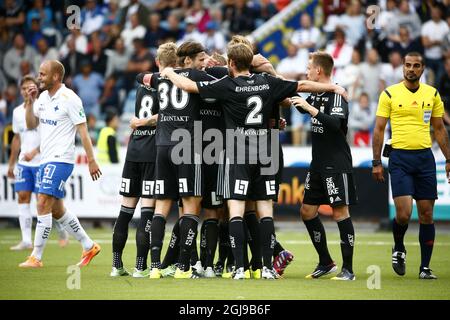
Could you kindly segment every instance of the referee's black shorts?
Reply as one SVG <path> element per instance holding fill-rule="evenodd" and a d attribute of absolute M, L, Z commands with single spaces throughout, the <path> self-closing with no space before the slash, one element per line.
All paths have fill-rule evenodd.
<path fill-rule="evenodd" d="M 305 182 L 305 192 L 303 202 L 304 204 L 317 205 L 327 204 L 332 207 L 336 207 L 344 205 L 352 205 L 357 203 L 357 199 L 356 190 L 352 173 L 328 173 L 309 171 L 307 174 Z"/>
<path fill-rule="evenodd" d="M 395 149 L 390 153 L 389 160 L 389 169 L 391 184 L 393 198 L 401 196 L 410 195 L 417 200 L 433 200 L 437 199 L 437 187 L 436 166 L 434 157 L 431 149 L 411 150 L 405 150 Z"/>

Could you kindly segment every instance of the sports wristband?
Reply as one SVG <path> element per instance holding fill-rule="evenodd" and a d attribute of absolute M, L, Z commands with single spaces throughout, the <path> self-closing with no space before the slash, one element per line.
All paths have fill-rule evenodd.
<path fill-rule="evenodd" d="M 373 167 L 382 165 L 382 161 L 380 160 L 372 160 L 372 165 Z"/>

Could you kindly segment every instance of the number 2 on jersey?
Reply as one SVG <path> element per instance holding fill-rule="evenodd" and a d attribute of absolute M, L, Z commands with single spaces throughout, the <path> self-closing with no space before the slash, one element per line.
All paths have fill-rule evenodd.
<path fill-rule="evenodd" d="M 148 95 L 144 95 L 141 100 L 141 106 L 139 110 L 139 119 L 142 119 L 147 118 L 152 116 L 153 99 L 152 96 Z"/>
<path fill-rule="evenodd" d="M 253 108 L 248 114 L 246 118 L 245 124 L 251 125 L 254 124 L 262 124 L 262 114 L 258 112 L 260 112 L 262 108 L 262 100 L 260 96 L 251 96 L 247 101 L 247 105 L 249 108 L 253 106 Z"/>

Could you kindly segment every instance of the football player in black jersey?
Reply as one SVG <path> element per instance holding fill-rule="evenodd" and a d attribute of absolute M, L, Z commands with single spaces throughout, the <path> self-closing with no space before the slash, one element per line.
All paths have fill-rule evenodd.
<path fill-rule="evenodd" d="M 202 156 L 201 131 L 197 133 L 195 124 L 200 122 L 200 108 L 203 103 L 199 95 L 186 92 L 173 85 L 170 80 L 160 76 L 147 74 L 143 79 L 144 83 L 150 83 L 152 87 L 157 88 L 160 102 L 160 111 L 158 119 L 156 136 L 157 152 L 155 191 L 156 203 L 151 232 L 151 249 L 152 267 L 149 278 L 161 278 L 161 265 L 160 258 L 166 220 L 173 201 L 181 197 L 183 208 L 183 218 L 180 222 L 180 250 L 177 268 L 173 278 L 195 278 L 200 276 L 190 268 L 190 255 L 194 245 L 198 226 L 203 183 L 202 181 L 201 162 Z M 168 67 L 176 66 L 176 50 L 168 52 L 162 52 L 165 44 L 160 47 L 159 63 L 161 72 Z M 207 81 L 215 79 L 203 72 L 190 68 L 183 68 L 175 71 L 195 81 Z M 190 50 L 190 56 L 205 55 L 205 51 L 202 45 L 194 42 Z M 163 63 L 169 56 L 175 59 L 172 63 Z"/>
<path fill-rule="evenodd" d="M 155 172 L 156 149 L 155 142 L 155 128 L 159 110 L 159 102 L 155 89 L 140 84 L 136 91 L 135 116 L 130 120 L 130 125 L 133 130 L 131 134 L 127 150 L 126 159 L 123 169 L 120 193 L 123 197 L 120 212 L 114 226 L 113 235 L 113 267 L 110 275 L 114 277 L 128 275 L 128 271 L 123 267 L 122 254 L 128 235 L 128 225 L 134 213 L 137 204 L 141 198 L 141 218 L 136 233 L 137 257 L 133 277 L 139 278 L 148 276 L 147 261 L 150 243 L 150 228 L 155 206 L 155 201 L 153 195 Z"/>
<path fill-rule="evenodd" d="M 254 164 L 244 161 L 253 157 L 255 152 L 254 143 L 258 144 L 256 149 L 265 148 L 268 152 L 270 143 L 268 137 L 269 121 L 272 110 L 274 104 L 294 95 L 298 91 L 335 91 L 344 92 L 343 88 L 330 84 L 322 84 L 305 81 L 294 82 L 282 80 L 266 74 L 258 75 L 249 72 L 253 56 L 252 50 L 246 44 L 236 44 L 228 47 L 228 67 L 231 75 L 215 81 L 201 81 L 195 82 L 174 72 L 171 68 L 165 69 L 161 75 L 167 77 L 178 87 L 188 92 L 199 93 L 205 99 L 215 99 L 220 103 L 223 110 L 227 132 L 231 134 L 231 139 L 227 139 L 225 170 L 224 197 L 227 201 L 230 215 L 229 232 L 236 268 L 234 279 L 245 279 L 244 268 L 243 240 L 244 236 L 243 219 L 246 199 L 255 200 L 260 220 L 261 241 L 264 265 L 262 272 L 262 278 L 269 279 L 276 279 L 276 273 L 273 269 L 272 260 L 274 242 L 273 206 L 272 201 L 276 193 L 274 176 L 277 163 L 264 163 L 259 156 Z M 244 152 L 237 154 L 235 148 L 245 146 Z M 236 137 L 243 145 L 237 146 L 233 143 Z M 278 152 L 278 146 L 271 151 Z"/>
<path fill-rule="evenodd" d="M 355 238 L 353 225 L 349 213 L 349 205 L 356 203 L 357 199 L 352 171 L 353 171 L 351 151 L 346 139 L 349 110 L 347 102 L 338 94 L 327 92 L 310 94 L 306 100 L 299 97 L 291 99 L 300 111 L 307 112 L 311 115 L 312 149 L 312 159 L 305 183 L 305 193 L 301 211 L 301 216 L 306 226 L 319 257 L 319 263 L 316 268 L 307 278 L 317 278 L 335 271 L 337 268 L 328 251 L 325 231 L 318 215 L 318 209 L 321 204 L 328 204 L 332 207 L 333 219 L 337 222 L 340 233 L 343 262 L 342 271 L 333 280 L 355 280 L 352 266 L 354 242 Z M 308 79 L 322 83 L 331 83 L 331 74 L 333 67 L 333 59 L 328 53 L 316 52 L 311 54 L 308 66 Z"/>

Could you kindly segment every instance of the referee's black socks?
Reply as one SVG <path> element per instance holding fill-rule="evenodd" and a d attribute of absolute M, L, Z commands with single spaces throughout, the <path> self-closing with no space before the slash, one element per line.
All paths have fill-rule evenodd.
<path fill-rule="evenodd" d="M 152 220 L 151 229 L 151 268 L 161 268 L 161 261 L 160 263 L 161 255 L 161 251 L 163 244 L 164 235 L 165 231 L 166 219 L 163 215 L 159 213 L 155 213 Z"/>
<path fill-rule="evenodd" d="M 118 269 L 123 267 L 122 256 L 123 250 L 125 246 L 127 240 L 128 234 L 128 226 L 134 214 L 135 208 L 131 208 L 123 206 L 121 206 L 120 212 L 113 229 L 113 238 L 112 242 L 113 260 L 113 267 L 118 268 Z"/>
<path fill-rule="evenodd" d="M 141 271 L 147 269 L 147 260 L 148 254 L 150 247 L 150 233 L 153 215 L 154 213 L 154 207 L 141 207 L 141 217 L 136 232 L 136 243 L 137 249 L 136 264 L 135 268 Z"/>
<path fill-rule="evenodd" d="M 419 239 L 421 251 L 421 264 L 420 269 L 421 271 L 424 267 L 429 268 L 429 264 L 431 259 L 434 243 L 435 237 L 435 227 L 433 223 L 431 224 L 420 224 L 419 231 Z"/>
<path fill-rule="evenodd" d="M 275 243 L 275 237 L 274 222 L 272 217 L 265 217 L 260 220 L 260 227 L 261 243 L 262 249 L 263 263 L 265 267 L 271 269 L 273 268 L 272 261 L 273 251 Z"/>
<path fill-rule="evenodd" d="M 321 221 L 318 215 L 312 219 L 308 220 L 303 220 L 304 223 L 307 229 L 313 244 L 319 256 L 319 265 L 330 265 L 333 261 L 330 255 L 328 250 L 325 230 Z"/>
<path fill-rule="evenodd" d="M 405 234 L 408 228 L 408 224 L 403 225 L 399 224 L 395 218 L 393 220 L 392 230 L 394 239 L 394 251 L 396 251 L 405 252 L 404 239 Z"/>
<path fill-rule="evenodd" d="M 340 232 L 341 246 L 341 250 L 343 261 L 343 268 L 347 269 L 349 272 L 353 273 L 352 265 L 355 237 L 354 232 L 354 228 L 352 223 L 351 216 L 345 219 L 337 222 L 338 227 Z"/>

